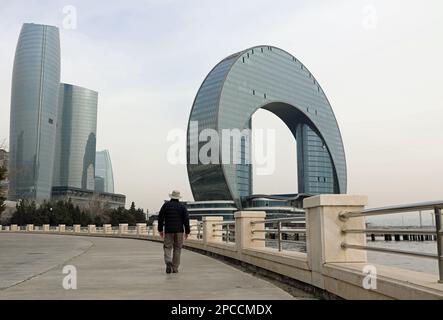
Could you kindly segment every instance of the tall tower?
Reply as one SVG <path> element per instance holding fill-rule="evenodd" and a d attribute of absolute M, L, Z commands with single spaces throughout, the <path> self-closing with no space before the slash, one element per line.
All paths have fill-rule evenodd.
<path fill-rule="evenodd" d="M 12 82 L 10 124 L 10 160 L 9 164 L 10 180 L 10 198 L 14 200 L 21 199 L 32 199 L 40 201 L 50 198 L 52 185 L 58 97 L 60 81 L 60 46 L 59 31 L 57 27 L 35 24 L 24 24 L 21 30 L 16 50 L 13 69 Z"/>
<path fill-rule="evenodd" d="M 77 86 L 60 83 L 58 116 L 57 123 L 56 146 L 55 157 L 53 187 L 70 187 L 93 191 L 95 187 L 95 167 L 96 145 L 97 112 L 98 92 Z"/>
<path fill-rule="evenodd" d="M 114 182 L 112 165 L 110 155 L 108 150 L 104 150 L 96 152 L 96 169 L 95 173 L 96 177 L 96 191 L 101 192 L 114 193 Z"/>

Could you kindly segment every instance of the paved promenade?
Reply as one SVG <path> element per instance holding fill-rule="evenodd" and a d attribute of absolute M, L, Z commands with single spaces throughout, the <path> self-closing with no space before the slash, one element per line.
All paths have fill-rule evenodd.
<path fill-rule="evenodd" d="M 0 234 L 0 299 L 267 299 L 294 299 L 291 295 L 270 283 L 248 274 L 215 259 L 186 250 L 182 250 L 182 266 L 179 274 L 166 274 L 162 258 L 162 244 L 146 241 L 127 239 L 101 238 L 72 236 L 22 234 Z M 62 273 L 64 265 L 74 265 L 77 269 L 78 285 L 77 290 L 64 290 L 63 279 L 66 275 Z"/>

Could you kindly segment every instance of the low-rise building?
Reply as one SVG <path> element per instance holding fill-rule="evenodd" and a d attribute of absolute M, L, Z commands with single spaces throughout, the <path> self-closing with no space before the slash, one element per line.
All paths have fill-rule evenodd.
<path fill-rule="evenodd" d="M 92 203 L 96 202 L 100 203 L 103 208 L 105 206 L 111 209 L 115 209 L 121 207 L 125 207 L 126 196 L 121 194 L 108 193 L 102 192 L 95 192 L 93 191 L 70 187 L 53 187 L 52 192 L 52 201 L 71 201 L 75 205 L 77 205 L 81 208 L 86 208 L 91 207 Z"/>

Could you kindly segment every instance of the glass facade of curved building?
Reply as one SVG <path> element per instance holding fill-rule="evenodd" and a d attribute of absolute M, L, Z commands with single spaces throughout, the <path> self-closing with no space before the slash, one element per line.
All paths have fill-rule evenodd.
<path fill-rule="evenodd" d="M 59 30 L 55 27 L 36 24 L 24 24 L 21 30 L 16 49 L 13 69 L 11 99 L 10 130 L 10 151 L 9 174 L 10 184 L 9 197 L 14 200 L 26 198 L 41 200 L 50 198 L 53 176 L 53 169 L 56 138 L 56 128 L 60 74 L 60 49 Z"/>
<path fill-rule="evenodd" d="M 222 129 L 251 129 L 251 116 L 260 108 L 273 112 L 286 124 L 298 141 L 298 164 L 299 172 L 298 191 L 313 194 L 324 193 L 346 193 L 346 161 L 340 132 L 332 109 L 323 91 L 317 81 L 304 65 L 289 53 L 271 46 L 259 46 L 232 55 L 221 61 L 208 75 L 202 84 L 195 99 L 189 120 L 188 133 L 188 173 L 193 194 L 196 201 L 213 200 L 233 200 L 241 207 L 241 197 L 252 195 L 252 173 L 251 166 L 242 163 L 204 164 L 198 159 L 192 159 L 194 149 L 200 150 L 205 142 L 197 140 L 199 135 L 192 135 L 192 124 L 198 123 L 198 133 L 205 129 L 215 129 L 222 138 Z M 236 158 L 242 158 L 250 151 L 245 148 L 235 151 L 232 146 L 229 150 L 220 147 L 220 159 L 228 151 Z"/>
<path fill-rule="evenodd" d="M 91 190 L 95 190 L 95 165 L 96 143 L 97 113 L 98 92 L 77 86 L 62 83 L 60 86 L 59 105 L 57 127 L 57 134 L 56 155 L 54 169 L 54 177 L 53 186 L 58 187 L 63 186 Z"/>
<path fill-rule="evenodd" d="M 280 118 L 288 127 L 297 143 L 298 191 L 304 195 L 347 193 L 347 183 L 346 160 L 340 130 L 331 106 L 324 92 L 315 78 L 299 60 L 284 50 L 270 46 L 258 46 L 231 55 L 224 59 L 212 69 L 203 82 L 195 98 L 189 119 L 187 143 L 187 169 L 192 192 L 196 202 L 213 201 L 234 201 L 237 208 L 246 210 L 251 203 L 244 200 L 253 194 L 252 177 L 252 166 L 249 161 L 251 149 L 250 142 L 242 139 L 240 148 L 236 148 L 231 141 L 226 143 L 223 131 L 229 130 L 250 131 L 252 115 L 260 108 L 270 111 Z M 218 133 L 220 139 L 219 150 L 219 158 L 224 160 L 227 153 L 232 160 L 228 163 L 204 163 L 198 156 L 207 142 L 200 137 L 204 129 L 211 129 Z M 282 203 L 278 200 L 276 206 Z"/>

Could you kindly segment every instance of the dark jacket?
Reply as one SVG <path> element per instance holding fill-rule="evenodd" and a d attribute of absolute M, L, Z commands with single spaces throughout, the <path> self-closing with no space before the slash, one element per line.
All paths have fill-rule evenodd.
<path fill-rule="evenodd" d="M 158 220 L 158 231 L 163 233 L 163 228 L 165 233 L 182 233 L 185 231 L 186 234 L 190 234 L 189 216 L 186 208 L 183 204 L 176 200 L 172 200 L 164 203 L 159 213 Z"/>

